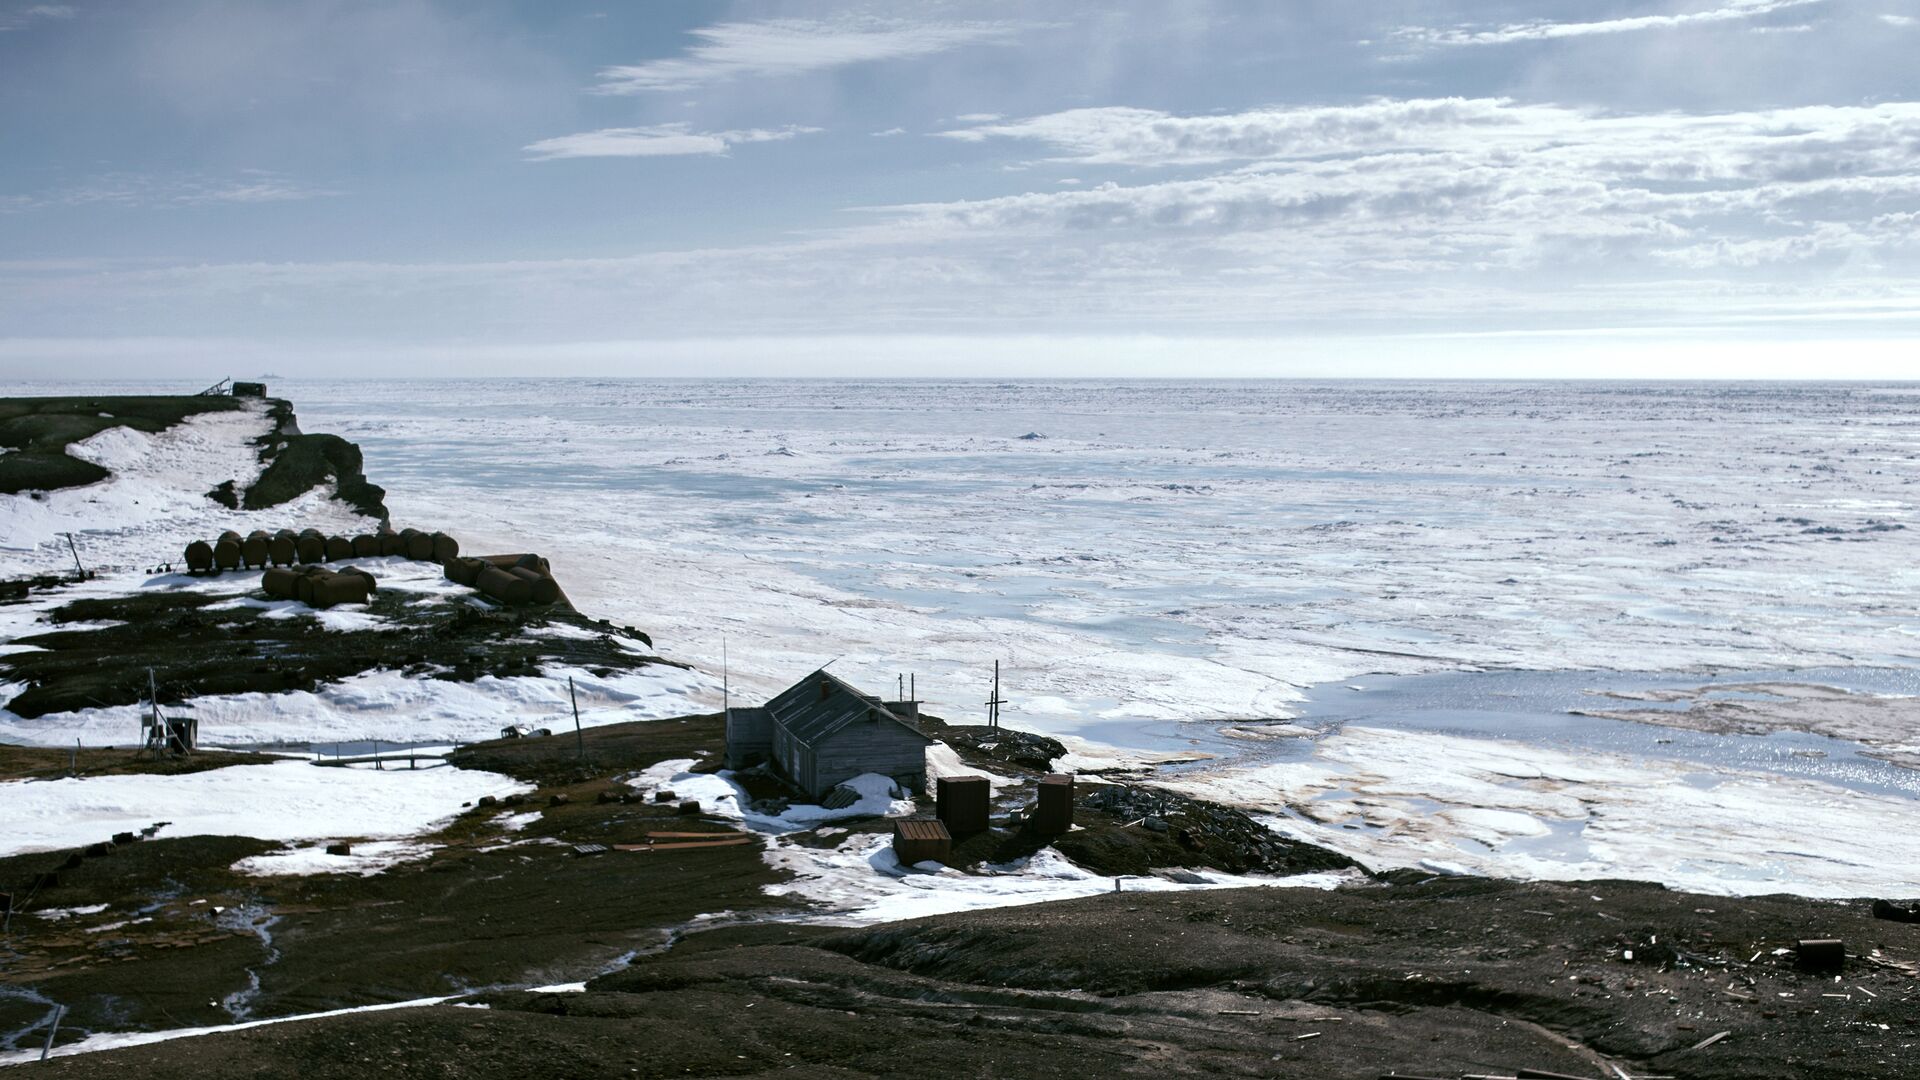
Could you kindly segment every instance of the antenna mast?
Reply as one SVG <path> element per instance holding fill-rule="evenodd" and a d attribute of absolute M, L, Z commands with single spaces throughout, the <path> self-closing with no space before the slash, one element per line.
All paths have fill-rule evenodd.
<path fill-rule="evenodd" d="M 986 703 L 988 710 L 988 724 L 991 729 L 998 730 L 1000 726 L 1000 706 L 1005 703 L 1000 694 L 1000 682 L 999 661 L 995 660 L 994 665 L 993 688 L 990 698 Z"/>

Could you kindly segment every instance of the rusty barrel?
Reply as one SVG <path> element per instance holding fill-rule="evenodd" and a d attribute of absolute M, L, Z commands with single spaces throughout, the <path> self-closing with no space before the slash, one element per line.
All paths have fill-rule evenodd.
<path fill-rule="evenodd" d="M 300 573 L 295 583 L 295 598 L 312 607 L 314 600 L 313 588 L 317 575 L 310 573 Z"/>
<path fill-rule="evenodd" d="M 294 570 L 283 568 L 272 568 L 265 571 L 262 580 L 262 588 L 270 596 L 281 599 L 298 599 L 298 583 L 303 576 Z"/>
<path fill-rule="evenodd" d="M 550 565 L 547 560 L 535 554 L 521 554 L 514 562 L 514 567 L 526 569 L 542 574 L 550 574 Z"/>
<path fill-rule="evenodd" d="M 204 573 L 213 569 L 215 559 L 213 546 L 204 541 L 196 540 L 187 545 L 184 554 L 184 560 L 190 572 L 197 573 Z"/>
<path fill-rule="evenodd" d="M 330 536 L 326 538 L 325 545 L 326 556 L 328 561 L 344 560 L 353 557 L 352 543 L 348 538 L 339 536 Z"/>
<path fill-rule="evenodd" d="M 378 539 L 380 543 L 380 555 L 385 556 L 392 556 L 405 555 L 405 541 L 389 527 L 383 525 L 378 534 Z"/>
<path fill-rule="evenodd" d="M 359 577 L 365 581 L 369 595 L 377 591 L 377 579 L 374 574 L 358 567 L 349 566 L 342 569 L 338 572 L 342 575 Z"/>
<path fill-rule="evenodd" d="M 470 558 L 457 558 L 446 563 L 444 571 L 445 577 L 449 580 L 465 586 L 474 586 L 483 568 L 488 565 L 481 560 Z"/>
<path fill-rule="evenodd" d="M 268 565 L 270 554 L 270 545 L 268 535 L 263 531 L 255 530 L 241 541 L 241 556 L 248 566 L 255 569 L 261 569 Z"/>
<path fill-rule="evenodd" d="M 315 530 L 302 530 L 296 541 L 297 561 L 310 564 L 326 561 L 326 545 L 324 537 Z"/>
<path fill-rule="evenodd" d="M 512 605 L 523 605 L 531 600 L 532 590 L 529 582 L 507 571 L 488 565 L 479 572 L 475 584 L 482 593 L 500 602 Z"/>
<path fill-rule="evenodd" d="M 434 558 L 434 543 L 431 535 L 417 530 L 409 529 L 402 531 L 401 535 L 405 543 L 405 556 L 410 559 L 424 561 Z"/>
<path fill-rule="evenodd" d="M 239 535 L 229 531 L 222 534 L 213 546 L 214 563 L 217 568 L 222 571 L 240 568 L 242 559 L 241 542 Z"/>
<path fill-rule="evenodd" d="M 276 566 L 292 566 L 298 558 L 297 536 L 289 530 L 282 529 L 275 533 L 269 540 L 269 557 Z"/>
<path fill-rule="evenodd" d="M 531 602 L 543 605 L 554 603 L 559 597 L 559 587 L 552 578 L 516 565 L 509 572 L 528 583 Z"/>
<path fill-rule="evenodd" d="M 430 535 L 432 550 L 431 556 L 433 560 L 443 563 L 450 562 L 459 556 L 459 542 L 444 532 L 435 532 Z"/>
<path fill-rule="evenodd" d="M 343 603 L 365 603 L 370 596 L 371 588 L 368 575 L 343 573 L 330 573 L 314 576 L 311 590 L 312 598 L 309 602 L 312 607 L 324 608 Z"/>
<path fill-rule="evenodd" d="M 365 558 L 376 557 L 380 555 L 380 543 L 378 537 L 372 534 L 360 534 L 351 539 L 352 556 L 356 558 Z"/>

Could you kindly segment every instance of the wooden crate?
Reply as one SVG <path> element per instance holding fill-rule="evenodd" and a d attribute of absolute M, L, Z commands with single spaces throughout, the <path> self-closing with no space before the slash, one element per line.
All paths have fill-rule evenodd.
<path fill-rule="evenodd" d="M 905 866 L 931 861 L 945 864 L 951 860 L 952 838 L 947 828 L 941 821 L 930 819 L 897 819 L 894 824 L 893 848 L 899 862 Z"/>

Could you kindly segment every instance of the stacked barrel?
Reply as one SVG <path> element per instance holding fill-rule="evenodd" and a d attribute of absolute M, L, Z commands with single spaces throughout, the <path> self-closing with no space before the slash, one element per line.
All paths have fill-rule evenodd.
<path fill-rule="evenodd" d="M 316 608 L 327 608 L 338 604 L 367 602 L 375 592 L 376 578 L 367 571 L 352 567 L 336 571 L 317 565 L 307 565 L 297 569 L 273 568 L 264 571 L 262 589 L 275 598 L 296 600 Z"/>
<path fill-rule="evenodd" d="M 452 558 L 445 562 L 445 576 L 451 581 L 474 588 L 490 598 L 509 606 L 548 605 L 559 601 L 562 595 L 546 560 L 532 553 L 515 556 L 498 556 L 487 559 L 473 558 Z"/>

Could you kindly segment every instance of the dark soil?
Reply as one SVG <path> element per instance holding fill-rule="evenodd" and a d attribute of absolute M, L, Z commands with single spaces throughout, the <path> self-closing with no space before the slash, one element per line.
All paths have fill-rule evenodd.
<path fill-rule="evenodd" d="M 52 622 L 118 621 L 122 625 L 46 632 L 17 639 L 40 650 L 0 655 L 0 681 L 27 684 L 5 707 L 25 719 L 88 707 L 132 704 L 147 699 L 149 668 L 157 674 L 161 703 L 174 704 L 202 695 L 308 690 L 377 668 L 467 682 L 483 674 L 528 676 L 545 663 L 565 663 L 599 671 L 627 670 L 667 661 L 635 655 L 614 642 L 604 626 L 565 608 L 483 610 L 464 603 L 414 604 L 417 595 L 394 590 L 379 590 L 367 610 L 397 625 L 361 631 L 331 630 L 310 619 L 265 618 L 258 608 L 204 609 L 231 596 L 149 590 L 127 597 L 76 600 L 50 612 Z M 566 624 L 596 632 L 594 639 L 529 636 L 524 631 L 547 624 Z M 235 574 L 236 593 L 267 600 L 256 573 Z"/>
<path fill-rule="evenodd" d="M 43 779 L 66 777 L 71 773 L 82 777 L 141 773 L 171 775 L 197 772 L 235 765 L 268 763 L 276 759 L 264 754 L 210 751 L 188 756 L 153 756 L 131 748 L 48 748 L 0 744 L 0 780 Z"/>
<path fill-rule="evenodd" d="M 370 483 L 364 474 L 362 453 L 356 445 L 334 434 L 301 434 L 290 403 L 283 399 L 271 399 L 269 406 L 276 429 L 262 441 L 261 458 L 267 464 L 258 480 L 237 500 L 245 510 L 260 510 L 283 504 L 327 482 L 336 482 L 336 497 L 364 515 L 385 522 L 390 518 L 384 503 L 384 489 Z M 231 487 L 225 492 L 228 498 L 235 497 Z"/>
<path fill-rule="evenodd" d="M 41 1068 L 47 1076 L 202 1077 L 469 1077 L 726 1076 L 895 1077 L 1271 1076 L 1368 1080 L 1388 1074 L 1514 1076 L 1522 1068 L 1591 1079 L 1646 1074 L 1698 1080 L 1891 1080 L 1911 1077 L 1920 1041 L 1920 978 L 1887 965 L 1920 957 L 1920 927 L 1872 920 L 1863 907 L 1790 898 L 1712 899 L 1631 883 L 1533 884 L 1404 876 L 1393 882 L 1333 892 L 1261 889 L 1179 894 L 1112 894 L 1076 901 L 926 919 L 853 931 L 774 925 L 710 931 L 593 982 L 586 994 L 485 994 L 488 1011 L 435 1007 L 309 1021 L 55 1061 Z M 1840 979 L 1800 973 L 1772 950 L 1814 935 L 1845 938 L 1850 955 Z"/>
<path fill-rule="evenodd" d="M 0 493 L 11 494 L 32 490 L 53 490 L 98 482 L 109 475 L 105 468 L 67 456 L 64 447 L 118 425 L 149 433 L 161 431 L 193 415 L 239 408 L 240 402 L 226 396 L 101 396 L 89 397 L 0 398 L 0 445 L 15 452 L 0 454 Z"/>
<path fill-rule="evenodd" d="M 456 819 L 428 842 L 444 846 L 430 858 L 373 876 L 247 877 L 231 871 L 233 861 L 277 848 L 273 842 L 227 837 L 142 840 L 64 870 L 69 852 L 0 858 L 0 890 L 13 889 L 17 910 L 0 951 L 0 980 L 16 992 L 0 995 L 0 1042 L 26 1043 L 53 1001 L 70 1006 L 60 1042 L 95 1032 L 174 1028 L 448 994 L 486 987 L 577 980 L 614 966 L 625 953 L 660 946 L 698 915 L 726 911 L 749 914 L 774 908 L 763 887 L 781 878 L 762 861 L 758 845 L 677 851 L 575 854 L 574 844 L 644 843 L 649 830 L 728 831 L 725 824 L 677 815 L 672 806 L 599 801 L 601 791 L 628 791 L 611 778 L 670 757 L 718 753 L 723 730 L 717 716 L 593 728 L 584 733 L 585 766 L 572 736 L 503 741 L 466 748 L 462 764 L 486 763 L 542 784 L 538 793 L 501 805 L 447 808 Z M 543 816 L 519 832 L 504 832 L 496 818 L 537 808 Z M 105 903 L 107 911 L 44 921 L 33 912 Z M 30 883 L 48 871 L 59 872 L 59 884 L 35 891 Z"/>

